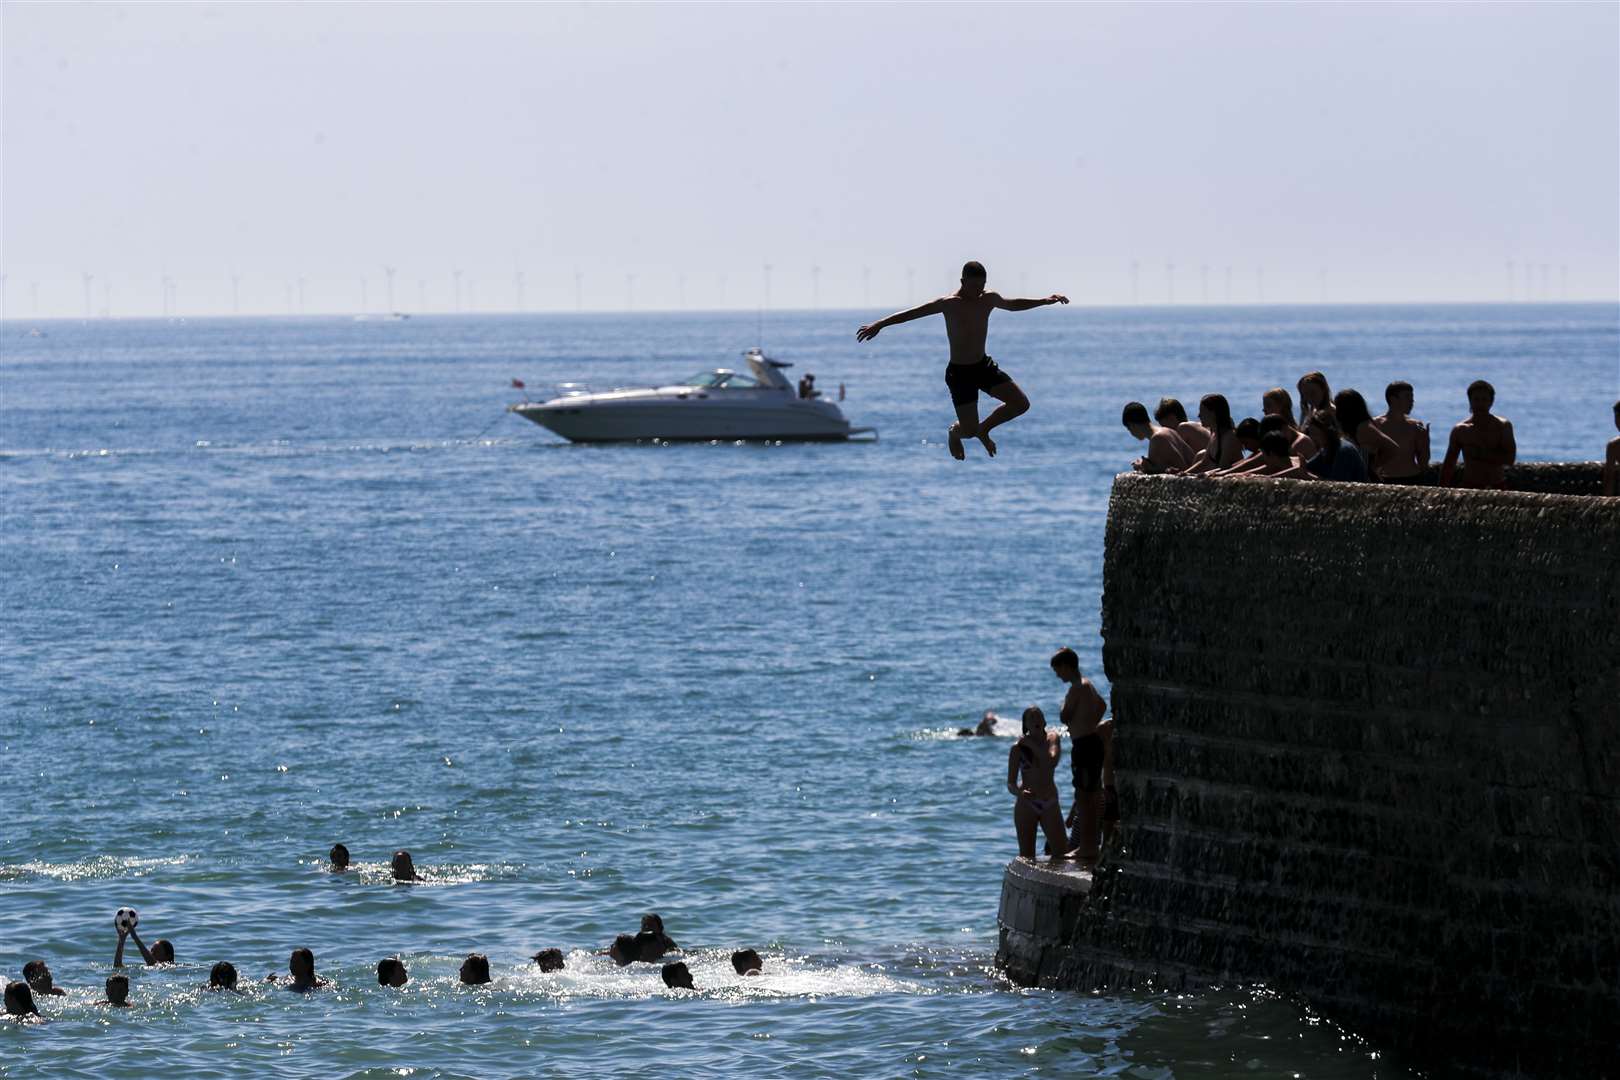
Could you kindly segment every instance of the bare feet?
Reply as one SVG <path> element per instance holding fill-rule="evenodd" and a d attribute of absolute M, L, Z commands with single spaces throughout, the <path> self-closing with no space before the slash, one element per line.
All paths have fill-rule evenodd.
<path fill-rule="evenodd" d="M 996 456 L 996 445 L 986 432 L 982 431 L 977 437 L 985 448 L 988 454 L 992 458 Z"/>
<path fill-rule="evenodd" d="M 957 460 L 965 460 L 965 450 L 957 427 L 954 423 L 948 430 L 948 443 L 951 456 Z"/>

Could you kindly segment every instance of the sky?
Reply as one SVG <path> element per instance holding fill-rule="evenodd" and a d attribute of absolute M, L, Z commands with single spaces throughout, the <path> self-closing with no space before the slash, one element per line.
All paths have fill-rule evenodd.
<path fill-rule="evenodd" d="M 886 312 L 951 290 L 966 258 L 986 263 L 993 287 L 1009 294 L 1064 292 L 1081 305 L 1615 299 L 1620 293 L 1620 4 L 1586 4 L 216 4 L 4 3 L 0 9 L 0 268 L 8 317 L 385 311 L 408 312 L 847 308 Z"/>

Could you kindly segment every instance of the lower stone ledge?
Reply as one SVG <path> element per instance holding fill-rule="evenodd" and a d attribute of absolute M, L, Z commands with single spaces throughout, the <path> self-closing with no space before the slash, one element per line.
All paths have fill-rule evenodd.
<path fill-rule="evenodd" d="M 1088 902 L 1093 880 L 1091 872 L 1072 862 L 1054 861 L 1042 862 L 1021 858 L 1013 860 L 1005 869 L 998 920 L 999 930 L 996 964 L 1014 983 L 1025 986 L 1056 986 L 1059 972 L 1071 961 L 1073 932 L 1082 907 Z"/>

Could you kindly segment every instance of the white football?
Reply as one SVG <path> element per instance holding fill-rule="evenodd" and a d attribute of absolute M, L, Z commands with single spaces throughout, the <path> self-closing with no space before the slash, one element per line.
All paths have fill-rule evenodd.
<path fill-rule="evenodd" d="M 139 917 L 137 912 L 130 908 L 119 908 L 115 915 L 115 927 L 118 931 L 126 933 L 138 926 Z"/>

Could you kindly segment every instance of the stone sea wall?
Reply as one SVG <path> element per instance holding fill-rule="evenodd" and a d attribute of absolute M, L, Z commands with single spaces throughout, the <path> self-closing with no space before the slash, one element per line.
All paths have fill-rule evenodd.
<path fill-rule="evenodd" d="M 1097 872 L 1088 901 L 1075 911 L 1056 971 L 1035 970 L 1032 981 L 1081 989 L 1259 982 L 1296 995 L 1406 1060 L 1445 1075 L 1620 1076 L 1620 500 L 1574 495 L 1267 481 L 1219 481 L 1126 475 L 1115 479 L 1107 530 L 1103 620 L 1104 656 L 1116 720 L 1123 849 Z M 1509 480 L 1516 487 L 1595 492 L 1592 466 L 1523 466 Z"/>

